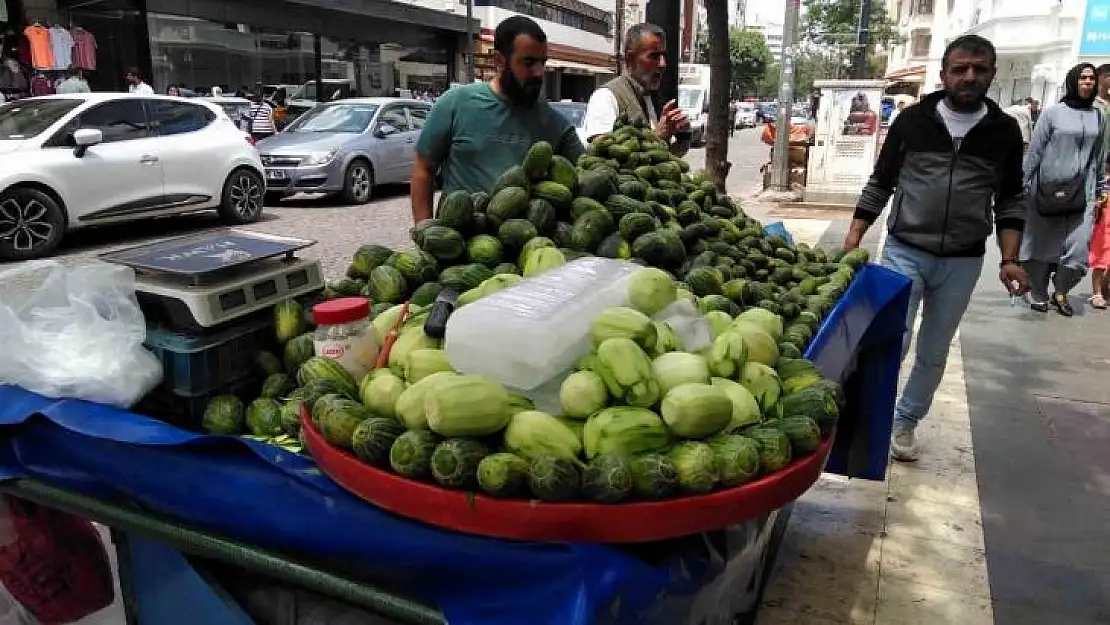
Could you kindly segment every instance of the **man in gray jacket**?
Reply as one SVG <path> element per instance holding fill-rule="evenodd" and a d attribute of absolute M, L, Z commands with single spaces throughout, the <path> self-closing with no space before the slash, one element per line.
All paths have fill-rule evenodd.
<path fill-rule="evenodd" d="M 927 414 L 945 369 L 949 348 L 981 273 L 987 238 L 996 230 L 1001 252 L 999 279 L 1014 297 L 1029 291 L 1028 277 L 1017 263 L 1025 212 L 1022 169 L 1023 141 L 1017 122 L 985 96 L 997 70 L 995 46 L 981 36 L 967 35 L 950 41 L 943 55 L 941 77 L 945 88 L 906 108 L 891 126 L 872 175 L 861 194 L 844 248 L 856 249 L 868 228 L 881 214 L 893 195 L 882 256 L 881 264 L 913 280 L 903 354 L 908 348 L 919 306 L 923 309 L 913 368 L 895 410 L 892 455 L 898 461 L 913 461 L 919 458 L 914 428 Z"/>

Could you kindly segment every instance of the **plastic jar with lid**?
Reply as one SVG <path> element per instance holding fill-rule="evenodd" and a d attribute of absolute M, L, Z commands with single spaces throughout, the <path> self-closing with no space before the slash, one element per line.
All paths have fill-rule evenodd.
<path fill-rule="evenodd" d="M 370 321 L 370 303 L 368 299 L 359 297 L 351 297 L 325 301 L 313 307 L 312 314 L 317 327 L 314 333 L 315 355 L 335 359 L 358 381 L 373 368 L 378 357 L 379 349 L 374 328 Z"/>

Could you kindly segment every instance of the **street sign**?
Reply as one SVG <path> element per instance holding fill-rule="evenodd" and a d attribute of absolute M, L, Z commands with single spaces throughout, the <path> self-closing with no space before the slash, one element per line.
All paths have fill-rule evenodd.
<path fill-rule="evenodd" d="M 1087 6 L 1080 40 L 1078 53 L 1080 57 L 1095 56 L 1110 56 L 1110 0 L 1087 0 Z"/>

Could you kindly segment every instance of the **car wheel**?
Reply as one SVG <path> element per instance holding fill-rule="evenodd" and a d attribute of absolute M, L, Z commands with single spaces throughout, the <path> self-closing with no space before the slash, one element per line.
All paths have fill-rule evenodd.
<path fill-rule="evenodd" d="M 276 205 L 287 196 L 284 192 L 267 191 L 264 196 L 265 201 L 265 205 L 270 206 Z"/>
<path fill-rule="evenodd" d="M 243 224 L 255 222 L 260 218 L 264 203 L 264 180 L 257 172 L 244 168 L 240 168 L 233 171 L 229 176 L 224 185 L 221 204 L 219 210 L 222 217 L 227 221 L 234 224 Z"/>
<path fill-rule="evenodd" d="M 345 174 L 344 185 L 342 196 L 344 202 L 350 204 L 364 204 L 370 200 L 373 192 L 374 182 L 374 176 L 370 164 L 363 160 L 355 160 L 349 165 Z"/>
<path fill-rule="evenodd" d="M 65 234 L 66 226 L 66 218 L 64 212 L 57 202 L 48 194 L 30 187 L 15 187 L 0 194 L 0 259 L 14 261 L 35 259 L 48 255 L 55 249 Z"/>

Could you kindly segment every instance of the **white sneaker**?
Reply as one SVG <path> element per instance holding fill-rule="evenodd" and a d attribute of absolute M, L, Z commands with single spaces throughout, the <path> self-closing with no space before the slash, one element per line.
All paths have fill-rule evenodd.
<path fill-rule="evenodd" d="M 892 456 L 895 460 L 903 462 L 913 462 L 918 460 L 919 455 L 913 426 L 901 425 L 896 425 L 893 432 L 891 451 Z"/>

